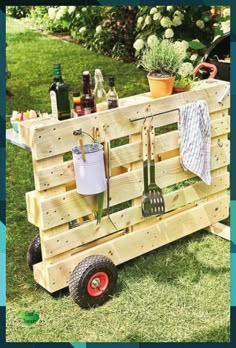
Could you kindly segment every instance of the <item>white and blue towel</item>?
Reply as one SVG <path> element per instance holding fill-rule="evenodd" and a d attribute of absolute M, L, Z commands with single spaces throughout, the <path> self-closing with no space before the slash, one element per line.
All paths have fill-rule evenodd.
<path fill-rule="evenodd" d="M 190 171 L 200 177 L 207 185 L 211 185 L 210 159 L 211 139 L 211 130 L 210 117 L 206 100 L 199 100 L 199 101 L 183 105 L 180 109 L 179 120 L 178 125 L 180 141 L 180 161 L 185 171 Z"/>

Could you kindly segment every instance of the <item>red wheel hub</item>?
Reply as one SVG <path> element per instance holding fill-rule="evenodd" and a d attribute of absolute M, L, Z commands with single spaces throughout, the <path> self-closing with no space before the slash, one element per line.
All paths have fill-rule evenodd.
<path fill-rule="evenodd" d="M 104 272 L 98 272 L 91 276 L 91 277 L 88 282 L 87 289 L 89 295 L 93 297 L 95 297 L 101 295 L 107 288 L 109 283 L 109 279 L 108 275 Z"/>

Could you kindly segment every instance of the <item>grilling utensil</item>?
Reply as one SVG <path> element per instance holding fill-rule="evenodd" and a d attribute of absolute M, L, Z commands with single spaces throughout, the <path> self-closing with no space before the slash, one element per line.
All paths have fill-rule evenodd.
<path fill-rule="evenodd" d="M 142 209 L 142 216 L 147 217 L 153 215 L 161 215 L 165 213 L 165 204 L 164 199 L 161 188 L 156 184 L 155 179 L 155 140 L 154 127 L 150 125 L 150 127 L 144 124 L 142 131 L 143 158 L 143 168 L 144 190 L 142 196 L 142 204 L 141 202 Z M 149 180 L 148 167 L 150 172 L 150 183 L 148 184 Z"/>
<path fill-rule="evenodd" d="M 154 127 L 150 125 L 149 134 L 149 138 L 150 148 L 149 146 L 150 151 L 149 155 L 150 167 L 150 183 L 148 187 L 149 194 L 151 206 L 151 215 L 161 215 L 165 213 L 165 204 L 164 199 L 161 188 L 156 184 L 155 179 L 155 138 Z"/>
<path fill-rule="evenodd" d="M 151 208 L 151 204 L 149 195 L 148 184 L 149 179 L 148 178 L 148 159 L 149 145 L 148 130 L 148 126 L 144 123 L 142 130 L 142 143 L 143 163 L 143 172 L 144 190 L 142 196 L 142 200 L 141 204 L 142 210 L 142 214 L 145 218 L 152 215 Z"/>

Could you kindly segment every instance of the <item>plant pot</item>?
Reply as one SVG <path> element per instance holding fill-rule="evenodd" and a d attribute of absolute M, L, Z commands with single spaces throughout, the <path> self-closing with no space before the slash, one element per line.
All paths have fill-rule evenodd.
<path fill-rule="evenodd" d="M 181 87 L 175 87 L 174 85 L 173 89 L 173 93 L 177 93 L 186 92 L 190 90 L 191 88 L 191 86 Z"/>
<path fill-rule="evenodd" d="M 150 88 L 151 96 L 153 98 L 157 98 L 169 95 L 173 94 L 172 93 L 175 80 L 175 76 L 165 77 L 156 77 L 149 74 L 147 76 Z"/>

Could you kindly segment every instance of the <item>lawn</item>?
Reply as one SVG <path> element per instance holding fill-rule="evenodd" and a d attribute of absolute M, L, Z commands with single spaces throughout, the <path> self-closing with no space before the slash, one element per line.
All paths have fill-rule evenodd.
<path fill-rule="evenodd" d="M 24 194 L 34 188 L 30 153 L 8 144 L 7 149 L 7 329 L 7 341 L 16 342 L 74 342 L 78 341 L 97 342 L 151 342 L 211 342 L 230 341 L 229 316 L 230 309 L 229 302 L 229 242 L 202 231 L 138 258 L 118 267 L 119 273 L 118 286 L 113 298 L 101 307 L 90 310 L 83 310 L 73 302 L 66 289 L 52 296 L 34 282 L 32 274 L 26 264 L 26 251 L 29 243 L 38 232 L 37 228 L 27 222 Z M 12 110 L 22 110 L 31 109 L 50 112 L 48 89 L 52 79 L 52 64 L 59 61 L 62 65 L 64 78 L 70 85 L 72 90 L 77 90 L 81 85 L 81 76 L 83 69 L 93 72 L 95 68 L 101 68 L 106 79 L 109 74 L 115 75 L 119 97 L 146 92 L 148 88 L 145 75 L 133 65 L 122 63 L 94 53 L 72 43 L 66 43 L 40 33 L 26 30 L 16 22 L 8 19 L 7 24 L 7 60 L 12 76 L 7 85 L 14 96 L 7 99 L 7 114 L 11 114 Z M 31 327 L 27 327 L 21 320 L 20 313 L 25 310 L 35 310 L 41 319 Z"/>

